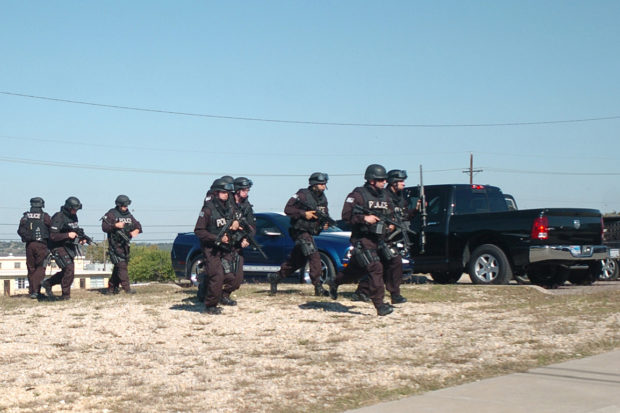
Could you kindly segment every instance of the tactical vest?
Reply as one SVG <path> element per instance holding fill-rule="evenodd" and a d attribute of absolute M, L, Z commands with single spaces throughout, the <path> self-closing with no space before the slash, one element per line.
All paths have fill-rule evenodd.
<path fill-rule="evenodd" d="M 121 237 L 117 235 L 118 231 L 123 231 L 128 235 L 134 228 L 134 220 L 132 214 L 128 213 L 124 214 L 116 208 L 111 208 L 106 215 L 111 213 L 114 217 L 114 222 L 110 223 L 113 225 L 118 222 L 124 222 L 125 226 L 121 229 L 116 229 L 111 232 L 108 236 L 110 243 L 116 246 L 122 246 L 125 242 Z"/>
<path fill-rule="evenodd" d="M 386 191 L 380 190 L 378 195 L 375 195 L 365 187 L 358 187 L 353 191 L 358 193 L 362 196 L 363 202 L 362 206 L 370 210 L 379 217 L 384 216 L 390 212 Z M 377 233 L 377 228 L 378 222 L 372 225 L 368 225 L 363 223 L 359 223 L 352 226 L 352 238 L 366 237 L 370 235 L 374 237 L 380 237 Z"/>
<path fill-rule="evenodd" d="M 246 218 L 249 222 L 253 220 L 253 206 L 246 198 L 245 200 L 241 202 L 236 204 L 236 206 L 242 217 Z M 254 222 L 250 222 L 250 224 L 254 224 Z"/>
<path fill-rule="evenodd" d="M 62 233 L 76 231 L 79 227 L 78 221 L 76 215 L 68 215 L 62 210 L 54 214 L 51 220 L 51 229 L 55 232 Z M 50 249 L 54 249 L 60 247 L 64 247 L 73 259 L 77 252 L 74 241 L 74 240 L 67 238 L 66 240 L 58 242 L 50 242 Z"/>
<path fill-rule="evenodd" d="M 25 224 L 22 224 L 25 229 L 25 231 L 20 234 L 23 242 L 29 242 L 33 241 L 46 242 L 49 237 L 49 230 L 44 221 L 45 212 L 41 211 L 42 212 L 25 212 L 21 221 L 25 220 Z"/>
<path fill-rule="evenodd" d="M 408 217 L 407 210 L 408 210 L 407 205 L 407 201 L 402 192 L 398 193 L 393 192 L 393 191 L 388 189 L 386 192 L 388 192 L 391 200 L 394 206 L 394 212 L 401 221 L 407 221 Z"/>
<path fill-rule="evenodd" d="M 305 188 L 298 191 L 297 195 L 302 194 L 305 196 L 305 205 L 302 205 L 298 202 L 302 209 L 310 211 L 319 210 L 322 212 L 326 212 L 327 200 L 324 194 L 320 194 L 319 199 L 316 199 L 313 191 L 307 188 Z M 317 235 L 321 232 L 322 228 L 321 222 L 318 220 L 307 220 L 304 218 L 291 218 L 291 228 L 298 232 L 307 232 L 313 235 Z"/>
<path fill-rule="evenodd" d="M 220 207 L 216 204 L 217 200 L 211 199 L 205 203 L 204 208 L 210 209 L 211 215 L 210 221 L 207 224 L 206 228 L 208 232 L 215 235 L 219 234 L 221 230 L 229 221 L 233 219 L 232 215 L 232 211 L 225 211 Z"/>

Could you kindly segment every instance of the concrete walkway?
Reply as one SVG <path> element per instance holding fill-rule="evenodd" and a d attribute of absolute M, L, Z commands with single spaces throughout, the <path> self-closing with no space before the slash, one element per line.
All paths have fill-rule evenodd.
<path fill-rule="evenodd" d="M 530 370 L 524 373 L 517 373 L 435 391 L 420 395 L 350 411 L 358 413 L 401 413 L 405 412 L 426 413 L 485 413 L 489 412 L 518 413 L 620 413 L 620 349 L 608 353 Z"/>

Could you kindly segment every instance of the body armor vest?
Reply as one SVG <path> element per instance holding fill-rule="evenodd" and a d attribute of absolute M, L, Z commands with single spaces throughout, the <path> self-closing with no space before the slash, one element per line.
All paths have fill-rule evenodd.
<path fill-rule="evenodd" d="M 112 224 L 119 222 L 124 222 L 125 226 L 121 229 L 116 229 L 109 234 L 108 237 L 110 242 L 114 247 L 119 246 L 123 246 L 125 242 L 118 234 L 119 231 L 122 231 L 129 236 L 129 233 L 134 229 L 134 220 L 132 214 L 128 212 L 129 213 L 124 214 L 116 208 L 111 208 L 106 215 L 111 213 L 114 217 L 114 221 Z"/>
<path fill-rule="evenodd" d="M 51 222 L 51 227 L 57 232 L 62 233 L 76 231 L 79 227 L 77 216 L 68 214 L 62 209 L 53 215 Z M 65 240 L 57 242 L 50 242 L 50 249 L 56 249 L 54 248 L 64 247 L 72 258 L 77 254 L 76 247 L 74 240 L 68 238 Z"/>
<path fill-rule="evenodd" d="M 388 190 L 389 195 L 394 207 L 394 212 L 398 219 L 402 221 L 407 221 L 408 217 L 407 201 L 404 196 L 402 192 L 398 193 L 393 192 L 392 190 Z"/>
<path fill-rule="evenodd" d="M 206 228 L 211 234 L 217 235 L 225 225 L 226 226 L 233 218 L 232 215 L 232 211 L 226 211 L 220 206 L 215 203 L 221 202 L 213 199 L 206 202 L 204 207 L 210 210 L 211 214 L 210 220 Z M 228 202 L 226 205 L 229 206 Z"/>
<path fill-rule="evenodd" d="M 385 216 L 389 212 L 388 199 L 385 191 L 381 190 L 377 195 L 373 194 L 367 187 L 358 187 L 353 191 L 358 193 L 362 196 L 363 202 L 362 206 L 370 210 L 379 217 Z M 376 237 L 381 237 L 377 230 L 377 225 L 384 225 L 380 222 L 372 225 L 368 225 L 361 223 L 353 225 L 352 230 L 352 237 L 358 238 L 372 235 Z"/>
<path fill-rule="evenodd" d="M 49 237 L 49 230 L 44 221 L 45 212 L 41 211 L 36 212 L 32 211 L 24 213 L 22 220 L 25 220 L 24 229 L 20 233 L 23 242 L 29 242 L 33 241 L 46 242 Z"/>
<path fill-rule="evenodd" d="M 298 197 L 301 192 L 305 197 L 305 205 L 301 205 L 302 209 L 309 210 L 309 211 L 318 210 L 325 213 L 327 205 L 327 200 L 324 194 L 322 192 L 317 200 L 315 193 L 310 189 L 305 188 L 298 191 Z M 322 229 L 322 225 L 320 220 L 307 220 L 303 218 L 291 218 L 291 228 L 298 232 L 307 232 L 313 235 L 318 235 Z"/>

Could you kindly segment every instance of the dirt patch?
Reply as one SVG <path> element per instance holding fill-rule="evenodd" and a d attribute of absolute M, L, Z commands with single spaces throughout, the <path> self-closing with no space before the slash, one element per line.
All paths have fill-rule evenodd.
<path fill-rule="evenodd" d="M 238 307 L 226 307 L 222 316 L 201 314 L 202 306 L 194 301 L 195 288 L 184 289 L 171 285 L 138 286 L 138 295 L 104 296 L 94 291 L 75 291 L 72 301 L 38 303 L 26 298 L 1 298 L 0 361 L 3 389 L 0 395 L 0 412 L 52 411 L 144 412 L 151 411 L 286 412 L 337 411 L 563 360 L 601 352 L 620 347 L 620 289 L 591 289 L 589 294 L 570 294 L 542 291 L 529 286 L 407 285 L 402 291 L 409 300 L 388 317 L 378 317 L 369 304 L 349 301 L 353 286 L 343 286 L 340 301 L 314 297 L 311 285 L 283 284 L 278 295 L 270 298 L 265 284 L 244 284 L 237 294 Z"/>

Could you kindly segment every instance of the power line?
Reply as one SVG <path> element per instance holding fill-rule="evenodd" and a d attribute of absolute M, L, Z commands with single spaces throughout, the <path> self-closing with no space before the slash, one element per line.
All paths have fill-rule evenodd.
<path fill-rule="evenodd" d="M 430 128 L 471 127 L 489 127 L 512 126 L 543 125 L 588 122 L 620 119 L 620 115 L 562 120 L 536 121 L 496 123 L 475 123 L 453 124 L 406 124 L 372 123 L 356 123 L 292 120 L 262 118 L 206 114 L 165 110 L 118 105 L 106 104 L 91 102 L 32 95 L 5 91 L 0 91 L 0 94 L 28 98 L 58 102 L 116 109 L 185 116 L 230 120 L 261 122 L 293 124 L 318 125 L 331 126 L 350 126 L 363 127 Z"/>

